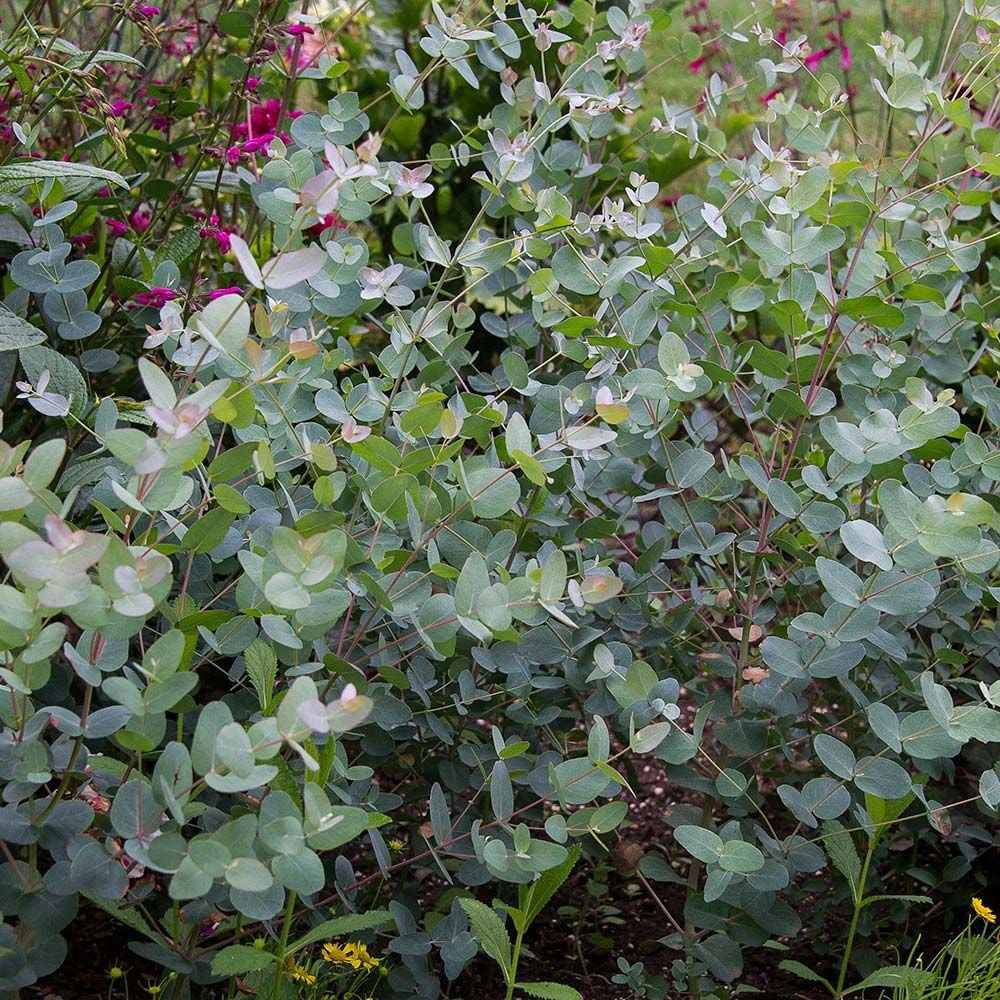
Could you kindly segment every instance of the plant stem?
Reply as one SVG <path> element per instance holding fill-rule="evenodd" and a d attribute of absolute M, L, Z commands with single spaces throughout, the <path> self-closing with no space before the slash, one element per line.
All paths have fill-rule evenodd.
<path fill-rule="evenodd" d="M 48 804 L 34 822 L 40 825 L 52 812 L 60 802 L 72 779 L 74 769 L 83 745 L 84 736 L 82 732 L 76 739 L 57 791 Z M 86 685 L 80 719 L 81 725 L 85 725 L 89 715 L 93 692 L 92 685 Z"/>
<path fill-rule="evenodd" d="M 522 945 L 524 929 L 518 929 L 513 949 L 510 973 L 506 991 L 505 1000 L 512 1000 L 516 980 L 516 976 L 520 952 Z"/>
<path fill-rule="evenodd" d="M 845 982 L 858 923 L 864 900 L 864 890 L 874 850 L 877 840 L 873 839 L 869 842 L 859 881 L 858 887 L 854 899 L 854 910 L 841 964 L 835 993 L 835 997 L 840 1000 Z"/>
<path fill-rule="evenodd" d="M 698 859 L 693 859 L 688 875 L 686 894 L 688 900 L 698 892 L 703 863 Z M 685 912 L 685 920 L 683 932 L 685 956 L 690 959 L 690 950 L 697 937 L 697 933 L 691 918 Z M 705 829 L 709 829 L 716 800 L 712 795 L 706 795 L 703 808 L 700 826 Z M 692 973 L 689 977 L 689 991 L 694 1000 L 698 1000 L 700 996 L 700 980 L 698 975 Z M 720 756 L 718 767 L 720 772 L 727 766 L 729 750 L 724 747 Z"/>
<path fill-rule="evenodd" d="M 281 993 L 281 988 L 285 970 L 285 958 L 290 930 L 293 921 L 294 911 L 297 900 L 297 895 L 296 891 L 290 891 L 283 918 L 278 950 L 278 962 L 272 995 L 273 1000 L 279 1000 Z"/>

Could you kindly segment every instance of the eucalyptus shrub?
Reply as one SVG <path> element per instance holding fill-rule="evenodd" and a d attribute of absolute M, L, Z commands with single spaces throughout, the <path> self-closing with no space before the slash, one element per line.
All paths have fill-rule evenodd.
<path fill-rule="evenodd" d="M 712 75 L 697 107 L 642 107 L 648 58 L 695 59 L 699 42 L 639 0 L 608 7 L 577 0 L 567 6 L 483 5 L 291 15 L 283 4 L 214 9 L 213 31 L 192 41 L 173 81 L 169 129 L 156 141 L 100 98 L 101 75 L 120 63 L 140 81 L 168 36 L 157 7 L 80 8 L 105 28 L 80 47 L 33 27 L 34 8 L 8 27 L 2 83 L 22 95 L 0 167 L 2 245 L 11 248 L 0 310 L 6 437 L 0 448 L 2 751 L 0 989 L 17 991 L 55 971 L 82 898 L 132 929 L 135 951 L 171 971 L 173 996 L 236 976 L 264 996 L 436 996 L 482 948 L 499 964 L 508 992 L 571 998 L 571 987 L 517 980 L 521 938 L 578 857 L 604 854 L 627 819 L 636 755 L 652 756 L 681 795 L 656 850 L 637 861 L 648 886 L 680 883 L 686 903 L 670 916 L 674 987 L 696 994 L 740 979 L 743 950 L 799 934 L 807 891 L 849 919 L 835 994 L 857 983 L 850 955 L 895 899 L 961 898 L 1000 806 L 998 639 L 1000 430 L 997 339 L 998 7 L 968 0 L 937 57 L 888 32 L 872 46 L 879 73 L 866 95 L 890 126 L 875 142 L 851 131 L 840 81 L 813 68 L 807 44 L 745 17 L 720 29 L 754 71 L 732 83 Z M 656 177 L 677 160 L 703 163 L 698 193 L 666 199 Z M 63 160 L 45 119 L 60 112 L 73 122 L 74 155 Z M 428 872 L 448 885 L 429 909 L 417 896 Z M 355 994 L 338 971 L 384 972 Z M 218 72 L 199 78 L 197 60 L 218 49 Z M 817 979 L 804 952 L 787 967 Z M 922 860 L 893 864 L 904 841 Z M 895 986 L 885 969 L 865 982 Z"/>

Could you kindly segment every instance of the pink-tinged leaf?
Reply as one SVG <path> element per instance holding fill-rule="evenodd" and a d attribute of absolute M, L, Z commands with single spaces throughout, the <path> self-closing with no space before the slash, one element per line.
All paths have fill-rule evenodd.
<path fill-rule="evenodd" d="M 261 271 L 246 242 L 239 235 L 232 234 L 230 238 L 230 246 L 246 278 L 256 288 L 263 289 L 264 285 Z"/>
<path fill-rule="evenodd" d="M 326 252 L 316 244 L 301 249 L 280 254 L 268 262 L 261 271 L 265 283 L 270 288 L 279 290 L 289 288 L 318 274 L 328 258 Z"/>

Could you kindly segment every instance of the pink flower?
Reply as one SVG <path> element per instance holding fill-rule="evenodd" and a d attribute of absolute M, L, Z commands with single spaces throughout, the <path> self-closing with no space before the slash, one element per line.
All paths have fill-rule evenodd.
<path fill-rule="evenodd" d="M 300 37 L 304 35 L 311 35 L 315 33 L 313 28 L 307 25 L 295 23 L 288 26 L 286 29 L 289 34 L 296 37 Z"/>
<path fill-rule="evenodd" d="M 232 286 L 230 287 L 221 288 L 211 291 L 208 295 L 208 300 L 213 301 L 218 298 L 228 295 L 243 295 L 243 289 L 238 286 Z"/>
<path fill-rule="evenodd" d="M 151 4 L 142 4 L 133 9 L 141 16 L 146 19 L 152 19 L 160 14 L 160 8 Z"/>
<path fill-rule="evenodd" d="M 140 209 L 136 209 L 129 218 L 133 228 L 137 231 L 141 233 L 146 231 L 151 223 L 152 219 L 152 213 Z"/>
<path fill-rule="evenodd" d="M 238 140 L 248 139 L 252 141 L 259 139 L 266 140 L 262 143 L 249 148 L 245 145 L 243 151 L 248 153 L 255 152 L 278 134 L 282 141 L 288 143 L 291 139 L 283 132 L 277 133 L 278 122 L 282 116 L 282 106 L 279 100 L 272 98 L 256 104 L 251 109 L 248 123 L 238 123 L 233 126 L 230 133 L 232 138 Z M 285 116 L 289 119 L 297 118 L 305 112 L 299 109 L 288 110 Z"/>
<path fill-rule="evenodd" d="M 816 70 L 820 63 L 830 55 L 835 50 L 832 46 L 814 52 L 805 58 L 804 63 L 807 69 L 812 72 Z"/>
<path fill-rule="evenodd" d="M 256 105 L 251 109 L 249 128 L 250 138 L 255 138 L 267 133 L 273 134 L 277 126 L 281 113 L 281 102 L 274 97 L 267 101 Z"/>
<path fill-rule="evenodd" d="M 231 146 L 226 151 L 225 158 L 230 165 L 235 165 L 239 162 L 241 154 L 241 150 L 239 146 Z"/>
<path fill-rule="evenodd" d="M 848 45 L 842 42 L 840 46 L 840 67 L 845 70 L 850 69 L 853 63 L 852 54 Z"/>
<path fill-rule="evenodd" d="M 297 62 L 294 68 L 300 71 L 310 66 L 313 59 L 305 45 L 300 45 Z M 291 69 L 295 54 L 296 45 L 288 45 L 285 51 L 285 59 Z"/>
<path fill-rule="evenodd" d="M 220 225 L 220 217 L 213 213 L 207 220 L 208 224 L 199 230 L 199 235 L 204 239 L 214 239 L 221 252 L 226 255 L 230 250 L 230 232 Z"/>
<path fill-rule="evenodd" d="M 331 228 L 337 228 L 342 229 L 346 228 L 343 222 L 333 213 L 328 213 L 315 224 L 305 231 L 314 239 L 318 239 L 323 232 Z"/>
<path fill-rule="evenodd" d="M 267 133 L 257 138 L 251 139 L 243 144 L 242 151 L 248 154 L 252 154 L 256 153 L 267 146 L 274 138 L 273 133 Z"/>
<path fill-rule="evenodd" d="M 782 91 L 782 87 L 777 87 L 764 94 L 760 99 L 760 103 L 766 107 L 775 98 L 780 95 Z"/>
<path fill-rule="evenodd" d="M 141 306 L 150 306 L 159 309 L 163 307 L 167 302 L 176 299 L 178 294 L 175 290 L 169 288 L 159 287 L 155 287 L 149 290 L 136 293 L 133 297 L 136 303 Z"/>
<path fill-rule="evenodd" d="M 117 237 L 122 236 L 129 231 L 129 227 L 122 221 L 115 219 L 106 219 L 106 226 L 113 236 Z"/>
<path fill-rule="evenodd" d="M 255 93 L 259 89 L 260 83 L 260 78 L 256 77 L 248 77 L 245 84 L 246 90 L 251 93 Z"/>
<path fill-rule="evenodd" d="M 134 108 L 134 104 L 123 99 L 119 99 L 112 102 L 109 106 L 113 115 L 119 118 L 124 118 L 127 112 Z"/>
<path fill-rule="evenodd" d="M 688 70 L 693 75 L 698 75 L 707 61 L 707 56 L 702 56 L 688 63 Z"/>

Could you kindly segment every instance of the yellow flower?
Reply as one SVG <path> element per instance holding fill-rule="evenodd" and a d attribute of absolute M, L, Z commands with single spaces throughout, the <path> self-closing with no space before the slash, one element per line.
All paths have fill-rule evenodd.
<path fill-rule="evenodd" d="M 345 945 L 344 950 L 354 968 L 361 968 L 367 971 L 378 968 L 381 961 L 368 953 L 367 947 L 363 944 L 356 942 Z"/>
<path fill-rule="evenodd" d="M 324 944 L 321 951 L 323 959 L 328 962 L 347 965 L 356 970 L 361 969 L 368 971 L 379 967 L 380 960 L 370 955 L 366 946 L 358 942 L 354 942 L 343 945 L 332 942 Z"/>
<path fill-rule="evenodd" d="M 348 958 L 344 948 L 340 945 L 333 942 L 329 942 L 323 945 L 321 952 L 323 959 L 328 962 L 342 964 L 351 964 Z"/>
<path fill-rule="evenodd" d="M 388 844 L 389 848 L 394 852 L 401 852 L 404 848 L 404 842 L 399 839 L 389 839 Z"/>
<path fill-rule="evenodd" d="M 316 983 L 317 977 L 302 966 L 289 959 L 286 965 L 287 970 L 294 981 L 305 983 L 307 985 L 312 985 Z"/>
<path fill-rule="evenodd" d="M 996 923 L 997 918 L 996 913 L 989 907 L 984 904 L 980 898 L 973 898 L 971 902 L 972 908 L 977 915 L 990 924 Z"/>
<path fill-rule="evenodd" d="M 115 965 L 110 968 L 108 974 L 110 979 L 119 979 L 125 976 L 125 970 Z"/>

